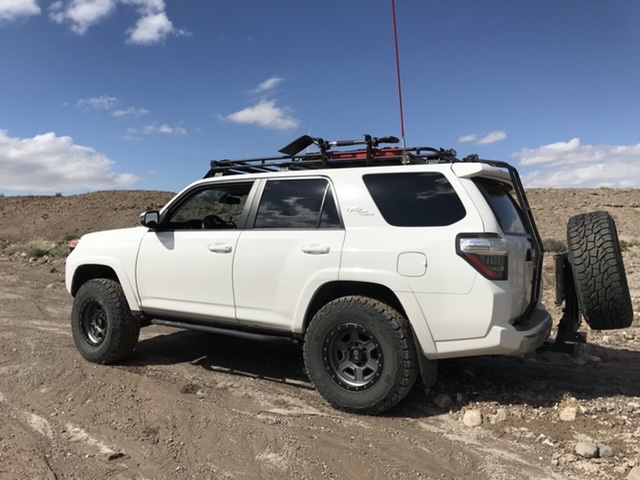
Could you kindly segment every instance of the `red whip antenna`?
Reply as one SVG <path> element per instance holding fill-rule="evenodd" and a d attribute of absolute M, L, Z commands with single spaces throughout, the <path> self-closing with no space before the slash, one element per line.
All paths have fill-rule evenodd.
<path fill-rule="evenodd" d="M 396 15 L 395 0 L 392 0 L 393 26 L 394 31 L 395 53 L 396 61 L 397 79 L 398 87 L 399 105 L 401 128 L 401 132 L 402 146 L 403 152 L 406 148 L 405 131 L 404 123 L 403 104 L 401 76 L 398 41 L 397 28 Z"/>

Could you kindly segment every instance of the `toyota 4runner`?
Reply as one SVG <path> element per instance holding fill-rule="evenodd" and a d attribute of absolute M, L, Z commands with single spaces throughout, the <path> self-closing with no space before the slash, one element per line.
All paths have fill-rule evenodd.
<path fill-rule="evenodd" d="M 232 330 L 291 337 L 302 342 L 306 371 L 321 395 L 335 407 L 352 412 L 377 414 L 395 405 L 409 392 L 420 373 L 428 385 L 435 381 L 437 359 L 479 355 L 522 355 L 539 348 L 549 335 L 553 319 L 540 302 L 542 277 L 542 244 L 517 171 L 507 163 L 481 160 L 474 155 L 458 161 L 455 151 L 442 149 L 381 147 L 382 143 L 398 142 L 394 137 L 332 142 L 304 136 L 282 149 L 283 156 L 236 161 L 212 161 L 208 174 L 179 193 L 161 210 L 142 213 L 140 227 L 85 234 L 67 260 L 66 287 L 73 297 L 72 330 L 76 346 L 84 359 L 99 363 L 119 362 L 134 350 L 141 326 L 155 324 L 205 331 Z M 312 144 L 318 145 L 318 152 L 299 154 Z M 336 148 L 362 144 L 351 151 Z"/>

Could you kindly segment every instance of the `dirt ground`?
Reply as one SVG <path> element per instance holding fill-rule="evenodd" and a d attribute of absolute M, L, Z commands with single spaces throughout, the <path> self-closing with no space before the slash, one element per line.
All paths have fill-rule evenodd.
<path fill-rule="evenodd" d="M 139 212 L 164 204 L 171 195 L 163 192 L 101 192 L 71 197 L 0 197 L 0 479 L 361 479 L 625 479 L 640 463 L 640 319 L 630 329 L 588 333 L 588 344 L 572 355 L 547 351 L 519 358 L 484 357 L 439 362 L 439 381 L 431 390 L 418 385 L 400 405 L 380 417 L 353 416 L 334 410 L 323 401 L 304 373 L 301 350 L 298 344 L 195 333 L 154 326 L 144 328 L 132 359 L 118 366 L 99 366 L 83 361 L 73 345 L 69 324 L 72 299 L 64 288 L 64 241 L 89 231 L 136 225 Z M 591 210 L 609 210 L 617 221 L 635 312 L 640 312 L 640 190 L 532 190 L 528 195 L 546 245 L 560 249 L 568 216 Z M 545 301 L 559 319 L 561 311 L 553 305 L 553 269 L 550 255 L 545 262 Z"/>

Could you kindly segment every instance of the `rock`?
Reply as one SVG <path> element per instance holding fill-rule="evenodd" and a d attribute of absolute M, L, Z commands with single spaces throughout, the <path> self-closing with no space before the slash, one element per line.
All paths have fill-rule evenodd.
<path fill-rule="evenodd" d="M 577 413 L 577 408 L 575 407 L 564 407 L 560 412 L 559 416 L 560 420 L 567 422 L 575 421 Z"/>
<path fill-rule="evenodd" d="M 434 402 L 435 405 L 442 409 L 446 409 L 451 406 L 453 402 L 450 396 L 446 394 L 440 394 L 435 397 Z"/>
<path fill-rule="evenodd" d="M 478 410 L 472 409 L 474 410 L 468 410 L 464 413 L 463 420 L 464 425 L 470 427 L 474 427 L 482 425 L 482 413 Z"/>
<path fill-rule="evenodd" d="M 598 445 L 599 453 L 599 457 L 602 458 L 610 458 L 614 456 L 614 452 L 612 448 L 612 447 L 605 445 Z"/>
<path fill-rule="evenodd" d="M 626 478 L 628 480 L 640 480 L 640 466 L 634 466 L 630 471 Z"/>
<path fill-rule="evenodd" d="M 589 459 L 597 457 L 599 452 L 598 446 L 592 443 L 586 442 L 578 442 L 575 447 L 575 453 L 584 458 L 588 458 Z"/>
<path fill-rule="evenodd" d="M 599 368 L 602 362 L 601 358 L 590 354 L 587 352 L 585 347 L 579 347 L 577 344 L 574 354 L 569 358 L 573 363 L 579 366 L 584 366 L 586 365 L 593 368 Z"/>
<path fill-rule="evenodd" d="M 496 411 L 496 414 L 489 417 L 490 424 L 494 424 L 505 421 L 507 417 L 507 413 L 506 410 L 501 408 Z"/>

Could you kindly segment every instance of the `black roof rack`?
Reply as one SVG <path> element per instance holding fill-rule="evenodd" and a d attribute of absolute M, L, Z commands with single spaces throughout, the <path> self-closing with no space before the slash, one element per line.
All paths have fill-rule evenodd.
<path fill-rule="evenodd" d="M 416 147 L 408 149 L 404 149 L 397 147 L 380 147 L 380 144 L 391 144 L 400 142 L 397 137 L 390 136 L 377 138 L 365 134 L 363 140 L 352 140 L 326 141 L 321 138 L 315 138 L 305 135 L 300 137 L 281 149 L 282 156 L 236 160 L 212 160 L 210 168 L 204 178 L 226 175 L 294 170 L 333 168 L 378 165 L 391 165 L 425 163 L 442 163 L 458 161 L 455 150 L 436 149 L 431 147 Z M 348 150 L 331 150 L 335 147 L 343 147 L 365 145 L 364 149 Z M 300 153 L 314 144 L 320 151 L 308 153 Z"/>

